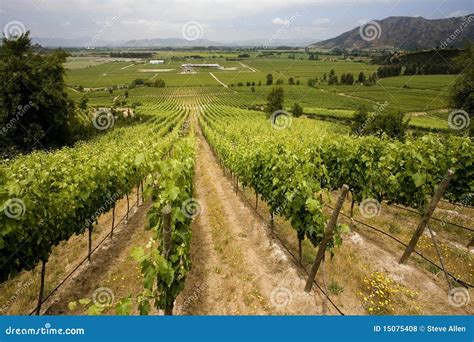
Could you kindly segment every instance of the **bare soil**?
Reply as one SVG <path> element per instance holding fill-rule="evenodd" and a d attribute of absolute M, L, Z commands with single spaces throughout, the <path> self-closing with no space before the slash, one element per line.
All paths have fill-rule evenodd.
<path fill-rule="evenodd" d="M 203 136 L 198 132 L 199 151 L 197 157 L 197 166 L 195 178 L 195 194 L 201 206 L 201 212 L 192 225 L 193 235 L 191 249 L 193 266 L 187 280 L 185 289 L 177 300 L 176 314 L 205 315 L 276 314 L 321 314 L 323 301 L 319 293 L 306 294 L 303 290 L 305 283 L 305 275 L 295 266 L 290 257 L 282 247 L 268 232 L 263 221 L 235 194 L 231 181 L 227 179 Z"/>

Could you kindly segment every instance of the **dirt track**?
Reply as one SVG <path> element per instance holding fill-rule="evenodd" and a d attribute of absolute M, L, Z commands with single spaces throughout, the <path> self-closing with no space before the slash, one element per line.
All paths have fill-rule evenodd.
<path fill-rule="evenodd" d="M 199 131 L 198 140 L 199 146 L 195 179 L 195 195 L 201 206 L 201 212 L 192 225 L 193 237 L 191 248 L 193 267 L 188 277 L 185 290 L 178 298 L 176 314 L 208 315 L 263 314 L 322 314 L 322 299 L 318 293 L 304 294 L 305 276 L 296 267 L 282 248 L 268 233 L 263 223 L 255 214 L 235 193 L 231 182 L 223 174 L 209 146 Z"/>

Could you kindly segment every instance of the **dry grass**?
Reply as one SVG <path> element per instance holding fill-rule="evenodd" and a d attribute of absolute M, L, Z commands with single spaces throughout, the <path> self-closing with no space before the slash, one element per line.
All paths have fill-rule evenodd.
<path fill-rule="evenodd" d="M 24 271 L 13 278 L 6 281 L 0 284 L 0 314 L 5 315 L 24 315 L 28 314 L 35 308 L 37 304 L 40 282 L 41 265 L 37 265 L 35 269 L 31 271 Z M 72 236 L 68 241 L 64 241 L 54 248 L 46 266 L 45 287 L 45 295 L 49 294 L 87 255 L 88 247 L 88 234 L 86 230 L 85 234 Z M 93 248 L 98 243 L 110 232 L 112 216 L 112 211 L 101 215 L 98 219 L 98 223 L 94 227 L 92 237 Z M 116 222 L 125 215 L 127 206 L 125 199 L 121 199 L 118 203 L 116 209 Z M 130 206 L 132 206 L 135 195 L 134 191 L 130 196 Z M 44 305 L 44 308 L 48 305 L 47 301 Z"/>
<path fill-rule="evenodd" d="M 334 282 L 343 288 L 339 294 L 335 295 L 330 294 L 331 298 L 345 313 L 356 314 L 366 313 L 371 314 L 377 310 L 369 311 L 364 299 L 360 294 L 367 290 L 366 282 L 376 272 L 382 272 L 395 266 L 384 267 L 384 260 L 373 263 L 373 258 L 377 251 L 384 251 L 396 262 L 403 252 L 403 246 L 377 232 L 356 225 L 351 228 L 364 236 L 363 246 L 359 246 L 351 241 L 349 235 L 345 237 L 343 246 L 335 251 L 335 257 L 331 259 L 327 255 L 325 280 L 319 270 L 317 279 L 319 284 L 330 284 Z M 391 309 L 386 313 L 397 314 L 460 314 L 472 311 L 472 305 L 468 306 L 465 311 L 450 307 L 447 301 L 447 286 L 443 277 L 438 271 L 436 277 L 427 272 L 428 267 L 416 257 L 412 257 L 410 265 L 419 265 L 417 277 L 424 277 L 430 282 L 435 282 L 439 288 L 438 293 L 438 301 L 435 305 L 431 299 L 436 294 L 427 292 L 425 288 L 432 285 L 420 284 L 416 276 L 405 275 L 406 269 L 401 270 L 399 274 L 394 274 L 394 280 L 388 273 L 386 278 L 393 282 L 393 287 L 398 289 L 391 294 Z M 411 213 L 383 204 L 381 212 L 377 217 L 367 220 L 361 216 L 356 205 L 354 209 L 354 217 L 377 227 L 397 237 L 405 243 L 409 241 L 417 223 L 413 218 Z M 451 235 L 449 229 L 439 230 L 437 237 L 443 241 L 439 244 L 446 263 L 446 267 L 455 275 L 473 283 L 472 255 L 465 249 L 459 248 L 448 240 Z M 298 250 L 295 232 L 287 221 L 277 216 L 275 220 L 275 232 L 284 242 L 296 256 Z M 416 248 L 431 260 L 438 261 L 437 255 L 429 236 L 423 236 Z M 308 269 L 313 261 L 317 250 L 305 239 L 302 246 L 303 265 Z M 255 208 L 255 194 L 252 189 L 246 188 L 241 195 Z M 259 214 L 265 217 L 269 216 L 268 208 L 265 203 L 259 200 L 258 209 Z M 335 203 L 337 193 L 324 195 L 323 201 L 331 205 Z M 342 212 L 350 214 L 350 202 L 347 200 Z M 463 209 L 463 215 L 472 215 L 471 209 Z M 350 224 L 350 221 L 340 216 L 340 222 Z M 454 240 L 463 238 L 463 232 L 455 236 Z M 372 254 L 369 252 L 371 243 L 374 247 Z M 398 278 L 403 278 L 403 283 L 398 283 Z M 466 221 L 456 222 L 466 225 Z M 331 212 L 329 210 L 325 213 L 329 216 Z M 450 206 L 444 202 L 442 206 Z"/>

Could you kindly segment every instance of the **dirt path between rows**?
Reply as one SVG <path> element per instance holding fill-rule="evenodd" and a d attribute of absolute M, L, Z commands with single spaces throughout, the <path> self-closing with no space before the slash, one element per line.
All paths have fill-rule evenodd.
<path fill-rule="evenodd" d="M 210 75 L 219 83 L 225 88 L 228 88 L 228 85 L 223 82 L 219 79 L 211 72 L 210 71 Z"/>
<path fill-rule="evenodd" d="M 292 262 L 284 250 L 268 233 L 263 223 L 233 190 L 232 183 L 224 175 L 208 144 L 198 128 L 197 132 L 198 146 L 196 173 L 194 182 L 195 196 L 201 207 L 201 213 L 194 221 L 192 226 L 193 234 L 191 249 L 193 265 L 186 282 L 186 287 L 177 300 L 175 313 L 183 315 L 298 314 L 308 314 L 317 315 L 322 313 L 322 299 L 319 293 L 304 293 L 305 276 Z"/>
<path fill-rule="evenodd" d="M 90 298 L 94 290 L 102 286 L 103 281 L 112 270 L 118 266 L 117 260 L 122 260 L 128 256 L 130 245 L 133 245 L 134 237 L 144 227 L 146 214 L 152 203 L 143 203 L 137 208 L 136 212 L 132 212 L 128 222 L 123 222 L 114 229 L 114 234 L 112 239 L 108 238 L 91 257 L 91 262 L 86 261 L 67 282 L 54 296 L 51 303 L 44 312 L 45 315 L 60 315 L 69 314 L 68 305 L 71 301 L 76 301 L 83 298 Z"/>

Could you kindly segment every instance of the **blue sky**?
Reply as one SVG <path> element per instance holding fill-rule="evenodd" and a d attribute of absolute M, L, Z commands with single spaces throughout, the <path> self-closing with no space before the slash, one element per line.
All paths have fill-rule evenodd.
<path fill-rule="evenodd" d="M 273 0 L 146 0 L 0 0 L 0 23 L 2 28 L 12 21 L 18 21 L 31 31 L 33 36 L 61 38 L 97 37 L 107 40 L 122 40 L 152 38 L 182 38 L 185 25 L 190 22 L 198 29 L 200 37 L 223 42 L 252 39 L 270 39 L 278 32 L 278 37 L 289 39 L 304 38 L 323 39 L 330 38 L 355 27 L 366 21 L 381 19 L 390 16 L 422 16 L 430 19 L 465 15 L 474 12 L 472 0 L 441 1 L 437 0 L 400 0 L 396 1 L 384 0 L 295 0 L 291 1 Z"/>

